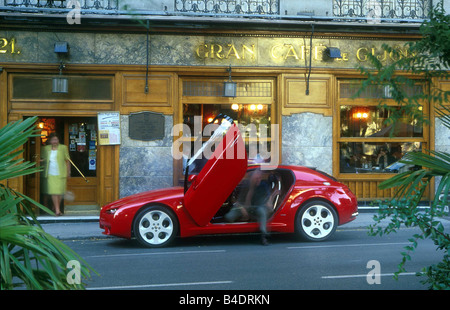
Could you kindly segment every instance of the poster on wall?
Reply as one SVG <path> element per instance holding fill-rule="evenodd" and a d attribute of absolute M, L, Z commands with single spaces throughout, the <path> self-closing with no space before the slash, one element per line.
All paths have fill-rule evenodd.
<path fill-rule="evenodd" d="M 120 120 L 120 112 L 98 112 L 98 141 L 97 141 L 99 145 L 118 145 L 121 143 Z"/>

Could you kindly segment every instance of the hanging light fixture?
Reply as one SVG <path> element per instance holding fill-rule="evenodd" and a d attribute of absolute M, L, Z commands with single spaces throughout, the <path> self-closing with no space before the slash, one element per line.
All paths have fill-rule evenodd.
<path fill-rule="evenodd" d="M 227 70 L 229 73 L 229 77 L 228 81 L 224 82 L 224 92 L 223 96 L 226 97 L 236 97 L 237 89 L 237 83 L 232 81 L 231 74 L 232 69 L 231 66 L 231 64 Z"/>
<path fill-rule="evenodd" d="M 59 76 L 52 79 L 52 92 L 55 93 L 68 93 L 68 78 L 62 76 L 62 69 L 66 68 L 62 61 L 59 67 Z"/>
<path fill-rule="evenodd" d="M 54 51 L 57 55 L 60 60 L 59 71 L 59 76 L 52 79 L 52 92 L 55 93 L 68 93 L 68 78 L 62 76 L 62 71 L 65 67 L 64 60 L 67 60 L 67 58 L 69 54 L 69 44 L 66 42 L 56 42 L 54 45 Z"/>

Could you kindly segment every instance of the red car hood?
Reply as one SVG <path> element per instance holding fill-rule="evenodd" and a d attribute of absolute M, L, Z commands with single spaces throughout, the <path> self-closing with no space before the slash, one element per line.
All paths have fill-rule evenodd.
<path fill-rule="evenodd" d="M 109 204 L 104 206 L 103 209 L 112 208 L 118 208 L 124 206 L 141 205 L 150 202 L 162 201 L 167 199 L 180 197 L 180 198 L 184 196 L 184 191 L 182 187 L 173 187 L 169 188 L 153 190 L 140 193 L 125 197 Z"/>

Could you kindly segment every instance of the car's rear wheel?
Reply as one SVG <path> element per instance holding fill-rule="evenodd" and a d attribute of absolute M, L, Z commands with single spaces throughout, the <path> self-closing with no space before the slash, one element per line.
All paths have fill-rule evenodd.
<path fill-rule="evenodd" d="M 315 200 L 306 203 L 297 213 L 295 221 L 295 230 L 297 235 L 303 239 L 309 241 L 323 241 L 331 237 L 335 231 L 338 225 L 338 219 L 337 214 L 333 207 L 327 202 L 319 200 Z"/>
<path fill-rule="evenodd" d="M 176 236 L 178 229 L 178 223 L 174 214 L 168 208 L 161 206 L 149 206 L 139 212 L 134 221 L 133 228 L 136 239 L 143 245 L 147 247 L 163 247 L 168 245 Z"/>

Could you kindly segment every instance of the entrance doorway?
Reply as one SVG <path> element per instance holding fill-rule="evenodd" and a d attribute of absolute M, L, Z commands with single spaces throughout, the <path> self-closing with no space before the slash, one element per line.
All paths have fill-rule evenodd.
<path fill-rule="evenodd" d="M 61 209 L 67 215 L 95 215 L 99 213 L 98 198 L 97 163 L 97 117 L 39 117 L 37 125 L 41 133 L 41 137 L 35 137 L 30 139 L 25 148 L 25 160 L 36 161 L 38 165 L 41 165 L 41 156 L 43 148 L 47 143 L 47 136 L 54 132 L 58 135 L 60 142 L 68 147 L 69 154 L 71 161 L 71 176 L 68 180 L 67 185 L 67 192 L 73 195 L 68 195 L 63 199 Z M 43 173 L 38 173 L 27 176 L 25 180 L 25 193 L 29 196 L 38 201 L 50 209 L 53 207 L 50 197 L 45 193 L 45 179 Z"/>

